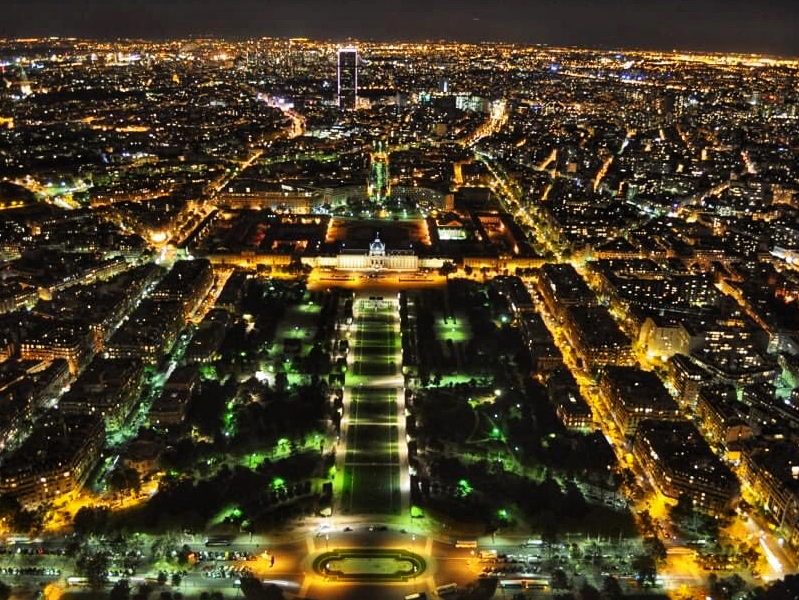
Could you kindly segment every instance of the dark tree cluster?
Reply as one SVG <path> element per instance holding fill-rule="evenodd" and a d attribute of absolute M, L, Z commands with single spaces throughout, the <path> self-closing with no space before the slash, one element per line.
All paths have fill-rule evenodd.
<path fill-rule="evenodd" d="M 490 461 L 467 464 L 455 458 L 440 458 L 430 465 L 430 480 L 420 479 L 419 497 L 425 505 L 435 510 L 444 511 L 455 518 L 483 522 L 488 528 L 502 525 L 497 516 L 502 511 L 516 507 L 527 523 L 537 530 L 553 539 L 566 532 L 582 531 L 590 535 L 630 536 L 635 534 L 634 522 L 629 512 L 618 511 L 602 506 L 589 505 L 576 485 L 570 482 L 562 485 L 549 475 L 539 482 L 503 470 Z M 457 490 L 452 494 L 433 493 L 433 482 L 443 483 L 449 490 Z M 461 481 L 466 481 L 474 491 L 466 494 L 457 492 Z M 495 490 L 503 490 L 500 495 Z"/>
<path fill-rule="evenodd" d="M 318 379 L 315 384 L 301 386 L 289 392 L 274 391 L 263 385 L 261 401 L 245 403 L 237 408 L 235 419 L 237 432 L 232 444 L 231 450 L 238 452 L 252 448 L 269 448 L 282 438 L 297 440 L 308 434 L 324 428 L 324 423 L 332 417 L 332 406 L 328 399 L 328 388 L 324 381 Z"/>
<path fill-rule="evenodd" d="M 274 513 L 285 515 L 298 510 L 293 505 L 299 500 L 300 509 L 307 504 L 310 508 L 316 502 L 310 478 L 320 465 L 318 454 L 310 452 L 296 455 L 275 462 L 265 461 L 255 469 L 238 466 L 232 469 L 224 465 L 214 476 L 196 481 L 191 477 L 168 477 L 163 480 L 158 492 L 144 507 L 118 515 L 110 522 L 100 509 L 82 509 L 76 516 L 76 529 L 90 533 L 99 533 L 111 530 L 133 530 L 166 531 L 184 529 L 202 530 L 210 520 L 232 502 L 242 509 L 234 524 L 238 526 L 245 521 L 260 522 L 277 519 L 265 516 Z M 280 486 L 275 485 L 276 480 L 282 481 Z"/>

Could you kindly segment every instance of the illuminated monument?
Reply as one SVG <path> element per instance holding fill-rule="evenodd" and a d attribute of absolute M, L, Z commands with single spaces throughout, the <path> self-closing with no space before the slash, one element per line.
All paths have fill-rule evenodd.
<path fill-rule="evenodd" d="M 368 196 L 371 201 L 377 203 L 382 203 L 389 198 L 390 194 L 389 167 L 389 161 L 387 152 L 385 142 L 376 142 L 374 149 L 370 155 L 370 174 L 368 184 Z"/>
<path fill-rule="evenodd" d="M 397 250 L 387 251 L 385 243 L 380 238 L 378 233 L 375 238 L 369 245 L 368 251 L 360 250 L 344 250 L 336 256 L 336 268 L 343 270 L 363 270 L 416 271 L 419 267 L 419 258 L 412 250 Z"/>
<path fill-rule="evenodd" d="M 382 257 L 386 256 L 385 243 L 381 241 L 378 234 L 377 234 L 374 241 L 370 243 L 369 255 L 372 257 Z"/>

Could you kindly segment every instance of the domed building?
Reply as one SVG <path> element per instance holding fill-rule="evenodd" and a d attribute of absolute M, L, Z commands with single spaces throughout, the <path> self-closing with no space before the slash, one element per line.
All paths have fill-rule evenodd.
<path fill-rule="evenodd" d="M 375 240 L 370 243 L 369 256 L 386 256 L 385 246 L 384 242 L 380 241 L 379 232 L 376 236 Z"/>
<path fill-rule="evenodd" d="M 385 243 L 380 239 L 379 232 L 369 246 L 368 251 L 360 250 L 345 250 L 338 254 L 336 268 L 346 270 L 378 270 L 401 271 L 414 271 L 418 269 L 418 257 L 412 250 L 401 250 L 387 251 Z"/>

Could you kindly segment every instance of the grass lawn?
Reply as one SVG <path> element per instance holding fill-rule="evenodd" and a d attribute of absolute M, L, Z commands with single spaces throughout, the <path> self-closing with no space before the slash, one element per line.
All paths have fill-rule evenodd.
<path fill-rule="evenodd" d="M 454 318 L 450 317 L 446 318 L 442 317 L 436 319 L 435 325 L 436 335 L 439 341 L 444 342 L 450 340 L 454 343 L 465 343 L 469 341 L 472 335 L 468 320 L 464 317 L 456 317 Z"/>

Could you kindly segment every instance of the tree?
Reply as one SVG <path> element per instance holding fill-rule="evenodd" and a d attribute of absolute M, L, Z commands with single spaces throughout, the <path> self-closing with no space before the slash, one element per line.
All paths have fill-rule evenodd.
<path fill-rule="evenodd" d="M 213 437 L 221 431 L 223 424 L 223 417 L 228 399 L 225 388 L 216 381 L 205 381 L 202 385 L 200 391 L 192 396 L 187 412 L 187 418 L 190 424 L 196 426 L 203 435 Z"/>
<path fill-rule="evenodd" d="M 109 509 L 104 507 L 91 507 L 87 506 L 80 508 L 73 518 L 73 529 L 78 536 L 86 536 L 92 534 L 100 534 L 105 532 L 108 526 L 110 513 Z"/>
<path fill-rule="evenodd" d="M 715 597 L 723 600 L 727 600 L 734 597 L 745 588 L 746 583 L 738 574 L 734 574 L 729 577 L 722 579 L 709 580 L 709 587 L 714 599 Z"/>
<path fill-rule="evenodd" d="M 39 528 L 41 524 L 41 517 L 37 516 L 36 513 L 24 509 L 17 499 L 12 496 L 4 495 L 0 497 L 0 521 L 5 522 L 8 528 L 21 533 Z"/>
<path fill-rule="evenodd" d="M 138 586 L 135 596 L 134 594 L 134 600 L 148 600 L 149 596 L 152 591 L 152 587 L 147 583 L 143 583 Z"/>
<path fill-rule="evenodd" d="M 109 557 L 105 552 L 101 551 L 96 552 L 86 551 L 78 557 L 76 564 L 76 572 L 81 576 L 85 577 L 92 587 L 101 587 L 106 583 L 107 579 L 109 563 Z"/>
<path fill-rule="evenodd" d="M 298 275 L 308 273 L 308 265 L 303 264 L 302 259 L 296 255 L 292 257 L 290 264 L 286 266 L 286 272 L 291 274 Z"/>
<path fill-rule="evenodd" d="M 799 575 L 793 574 L 789 574 L 782 580 L 776 582 L 766 589 L 758 588 L 755 592 L 755 597 L 759 600 L 793 600 L 799 596 Z"/>
<path fill-rule="evenodd" d="M 553 547 L 559 542 L 559 520 L 553 510 L 546 509 L 540 513 L 539 517 L 542 521 L 541 530 L 541 538 L 546 548 L 547 556 L 551 559 Z"/>
<path fill-rule="evenodd" d="M 17 513 L 11 522 L 11 527 L 18 532 L 26 532 L 39 529 L 42 523 L 42 515 L 28 510 L 23 509 Z"/>
<path fill-rule="evenodd" d="M 463 594 L 459 596 L 462 600 L 488 600 L 495 597 L 498 584 L 498 578 L 484 578 L 480 580 Z"/>
<path fill-rule="evenodd" d="M 574 482 L 568 481 L 565 487 L 565 497 L 561 506 L 563 514 L 573 517 L 580 517 L 584 515 L 587 509 L 587 504 L 582 493 Z"/>
<path fill-rule="evenodd" d="M 135 492 L 139 490 L 141 486 L 141 479 L 139 473 L 134 469 L 127 467 L 123 467 L 114 470 L 110 475 L 108 481 L 109 488 L 114 492 L 118 493 L 131 491 Z"/>
<path fill-rule="evenodd" d="M 11 522 L 22 509 L 21 505 L 17 499 L 8 495 L 0 495 L 0 520 Z"/>
<path fill-rule="evenodd" d="M 328 373 L 330 369 L 330 356 L 320 344 L 315 344 L 309 352 L 305 360 L 308 371 L 313 374 L 319 375 Z"/>
<path fill-rule="evenodd" d="M 449 280 L 449 276 L 457 271 L 457 268 L 455 264 L 449 261 L 445 261 L 439 269 L 439 274 Z"/>
<path fill-rule="evenodd" d="M 241 578 L 241 584 L 240 588 L 246 600 L 284 600 L 284 596 L 280 588 L 275 585 L 265 585 L 255 577 L 249 576 Z"/>
<path fill-rule="evenodd" d="M 157 561 L 163 559 L 175 548 L 177 542 L 175 536 L 168 534 L 160 535 L 153 541 L 150 549 L 152 560 Z"/>
<path fill-rule="evenodd" d="M 601 597 L 597 589 L 586 582 L 583 585 L 580 590 L 580 594 L 581 600 L 601 600 Z"/>
<path fill-rule="evenodd" d="M 654 537 L 648 538 L 644 542 L 644 546 L 655 560 L 665 560 L 667 555 L 667 551 L 665 546 L 661 540 L 655 536 Z"/>
<path fill-rule="evenodd" d="M 693 500 L 690 495 L 683 493 L 679 495 L 677 503 L 671 510 L 672 516 L 678 519 L 692 517 L 694 510 L 694 505 Z"/>
<path fill-rule="evenodd" d="M 654 585 L 655 583 L 657 572 L 656 560 L 650 554 L 643 554 L 633 558 L 631 565 L 636 573 L 638 581 L 642 584 Z"/>
<path fill-rule="evenodd" d="M 285 392 L 288 388 L 289 381 L 288 380 L 288 376 L 285 372 L 281 370 L 275 374 L 275 389 L 279 392 Z"/>
<path fill-rule="evenodd" d="M 570 548 L 570 555 L 573 560 L 579 560 L 583 557 L 583 553 L 579 545 L 575 543 L 573 543 Z"/>
<path fill-rule="evenodd" d="M 623 593 L 619 582 L 615 577 L 608 575 L 603 579 L 602 592 L 602 596 L 607 600 L 621 600 Z"/>
<path fill-rule="evenodd" d="M 10 530 L 21 532 L 26 532 L 36 528 L 40 521 L 33 512 L 24 509 L 16 498 L 8 495 L 2 495 L 0 498 L 0 521 L 4 522 Z"/>
<path fill-rule="evenodd" d="M 109 600 L 129 600 L 131 590 L 127 579 L 121 579 L 115 583 L 110 592 L 109 596 Z"/>
<path fill-rule="evenodd" d="M 552 572 L 551 577 L 551 585 L 552 589 L 567 589 L 570 587 L 567 575 L 563 569 L 557 569 Z"/>

